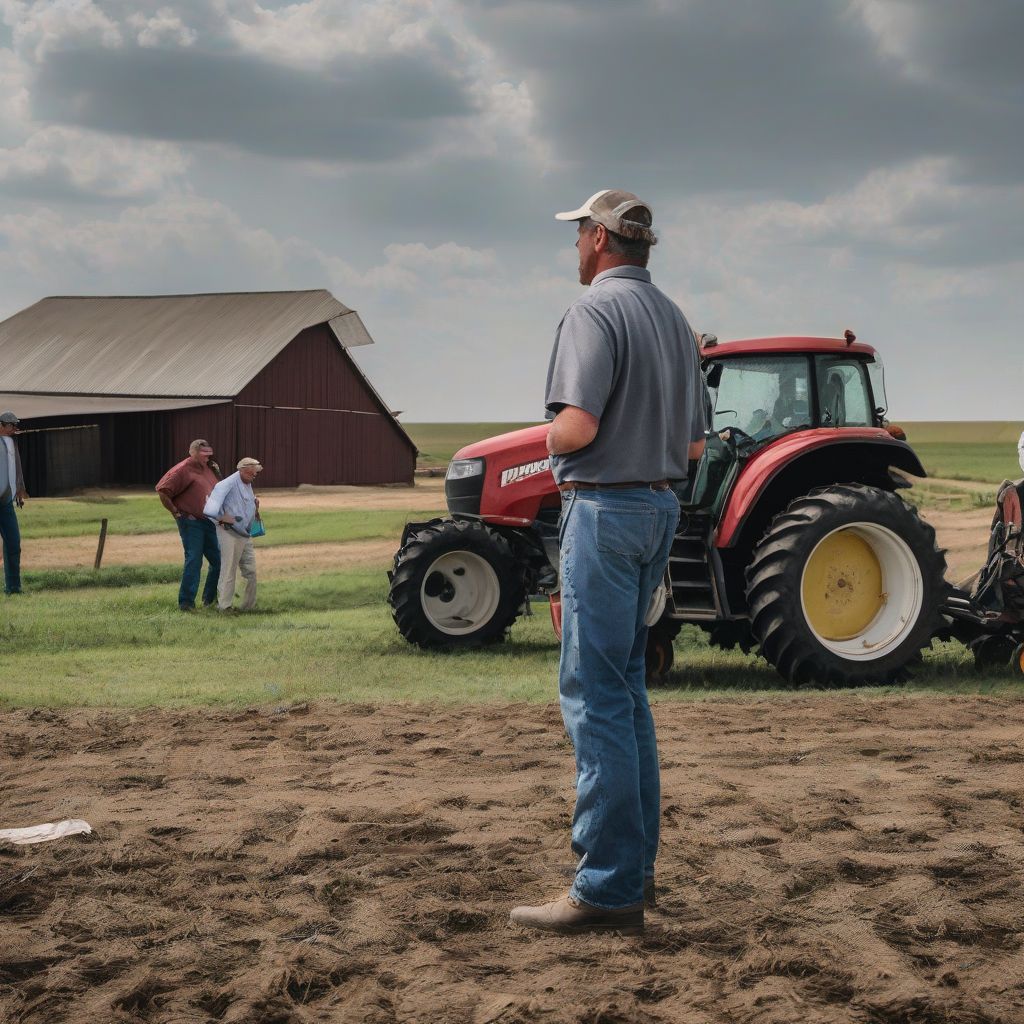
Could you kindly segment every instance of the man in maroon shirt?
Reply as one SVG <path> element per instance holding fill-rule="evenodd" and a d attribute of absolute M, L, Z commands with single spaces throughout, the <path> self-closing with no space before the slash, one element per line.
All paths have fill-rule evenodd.
<path fill-rule="evenodd" d="M 204 516 L 203 512 L 206 502 L 218 479 L 210 465 L 213 449 L 207 440 L 197 439 L 189 445 L 189 457 L 167 471 L 155 487 L 161 502 L 176 520 L 184 551 L 184 565 L 178 600 L 180 610 L 190 612 L 195 610 L 195 601 L 199 586 L 204 556 L 209 564 L 202 600 L 204 607 L 215 604 L 220 567 L 220 556 L 215 525 Z"/>

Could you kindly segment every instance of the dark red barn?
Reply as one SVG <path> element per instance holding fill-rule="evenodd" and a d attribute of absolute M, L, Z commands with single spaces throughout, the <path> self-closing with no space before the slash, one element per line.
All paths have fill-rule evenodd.
<path fill-rule="evenodd" d="M 265 463 L 262 486 L 412 483 L 417 448 L 351 356 L 350 348 L 373 343 L 357 313 L 341 304 L 326 290 L 132 297 L 50 297 L 0 323 L 0 410 L 11 409 L 23 420 L 22 449 L 29 492 L 39 497 L 89 486 L 153 485 L 167 467 L 185 456 L 191 439 L 208 438 L 225 473 L 243 456 L 255 456 Z"/>

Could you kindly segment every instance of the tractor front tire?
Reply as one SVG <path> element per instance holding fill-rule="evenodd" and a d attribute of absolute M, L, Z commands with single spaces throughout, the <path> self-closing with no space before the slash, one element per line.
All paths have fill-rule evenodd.
<path fill-rule="evenodd" d="M 818 489 L 793 501 L 784 512 L 776 516 L 756 549 L 746 575 L 751 627 L 762 654 L 789 682 L 801 686 L 883 685 L 903 681 L 940 624 L 940 613 L 945 587 L 945 556 L 936 546 L 934 530 L 894 493 L 858 484 L 842 484 Z"/>
<path fill-rule="evenodd" d="M 447 649 L 476 647 L 503 641 L 526 600 L 524 576 L 509 541 L 495 530 L 476 520 L 437 520 L 414 532 L 396 555 L 388 598 L 394 620 L 404 638 L 424 649 Z"/>

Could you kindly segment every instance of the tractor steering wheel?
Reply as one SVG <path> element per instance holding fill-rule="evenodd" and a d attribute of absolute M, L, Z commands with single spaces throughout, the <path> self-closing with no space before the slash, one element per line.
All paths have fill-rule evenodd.
<path fill-rule="evenodd" d="M 730 426 L 724 429 L 729 432 L 729 442 L 735 447 L 743 443 L 755 443 L 755 438 L 741 428 L 734 426 Z"/>

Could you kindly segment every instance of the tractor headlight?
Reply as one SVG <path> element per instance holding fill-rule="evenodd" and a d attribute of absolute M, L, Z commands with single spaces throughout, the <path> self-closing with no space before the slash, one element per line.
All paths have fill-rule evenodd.
<path fill-rule="evenodd" d="M 449 481 L 466 479 L 484 474 L 485 462 L 483 458 L 472 459 L 454 460 L 449 465 L 445 479 Z"/>

